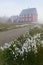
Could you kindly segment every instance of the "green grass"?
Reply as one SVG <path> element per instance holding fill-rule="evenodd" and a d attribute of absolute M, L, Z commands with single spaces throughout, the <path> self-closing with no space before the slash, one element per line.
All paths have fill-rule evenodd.
<path fill-rule="evenodd" d="M 9 30 L 22 27 L 22 26 L 19 25 L 29 24 L 29 26 L 31 26 L 38 25 L 35 23 L 36 24 L 32 23 L 0 23 L 0 32 Z M 43 24 L 38 24 L 40 25 L 42 26 L 43 29 Z"/>
<path fill-rule="evenodd" d="M 43 41 L 43 32 L 41 27 L 41 30 L 40 30 L 40 28 L 37 27 L 37 28 L 35 27 L 31 29 L 32 30 L 26 33 L 27 33 L 19 37 L 19 38 L 13 41 L 12 44 L 8 48 L 5 48 L 2 50 L 0 49 L 0 65 L 43 65 L 43 46 L 42 44 L 41 41 Z M 37 34 L 40 34 L 40 36 L 39 35 L 37 36 Z M 35 39 L 34 36 L 37 36 Z M 25 44 L 28 44 L 28 46 L 25 45 Z M 32 45 L 34 43 L 35 45 Z M 27 51 L 26 50 L 27 49 Z M 21 53 L 21 52 L 23 52 Z M 41 32 L 40 31 L 41 31 Z M 40 33 L 41 33 L 41 34 Z M 33 39 L 32 39 L 33 38 Z M 24 51 L 23 51 L 24 50 Z"/>
<path fill-rule="evenodd" d="M 22 27 L 19 25 L 24 25 L 20 23 L 13 24 L 15 23 L 0 23 L 0 32 L 9 30 L 17 28 L 18 28 Z"/>
<path fill-rule="evenodd" d="M 0 31 L 5 31 L 14 27 L 16 26 L 13 24 L 1 23 L 0 24 Z"/>

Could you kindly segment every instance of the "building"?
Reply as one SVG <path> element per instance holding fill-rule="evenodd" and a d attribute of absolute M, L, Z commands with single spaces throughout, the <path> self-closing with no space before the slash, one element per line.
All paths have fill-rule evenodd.
<path fill-rule="evenodd" d="M 19 16 L 11 16 L 10 19 L 12 22 L 12 23 L 15 22 L 16 22 L 16 21 L 18 17 Z"/>
<path fill-rule="evenodd" d="M 18 17 L 17 20 L 19 22 L 37 22 L 38 18 L 38 16 L 36 8 L 28 8 L 30 9 L 26 9 L 22 10 L 22 11 Z"/>

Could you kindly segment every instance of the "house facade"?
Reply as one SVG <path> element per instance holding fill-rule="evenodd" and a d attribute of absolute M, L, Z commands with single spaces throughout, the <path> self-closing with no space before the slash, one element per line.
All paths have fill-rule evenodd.
<path fill-rule="evenodd" d="M 37 22 L 38 18 L 38 16 L 36 8 L 28 8 L 30 9 L 26 9 L 22 10 L 22 11 L 18 17 L 17 21 L 20 22 Z"/>

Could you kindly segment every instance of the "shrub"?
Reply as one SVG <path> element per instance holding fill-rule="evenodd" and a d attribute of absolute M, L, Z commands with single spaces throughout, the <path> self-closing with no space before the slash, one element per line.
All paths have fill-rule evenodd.
<path fill-rule="evenodd" d="M 43 65 L 43 44 L 40 42 L 43 41 L 42 32 L 40 32 L 40 29 L 36 28 L 32 29 L 30 32 L 29 30 L 29 34 L 25 33 L 27 34 L 21 36 L 17 39 L 12 42 L 12 43 L 8 48 L 4 48 L 4 50 L 1 50 L 0 48 L 0 65 Z M 38 35 L 38 33 L 39 33 L 39 34 Z"/>

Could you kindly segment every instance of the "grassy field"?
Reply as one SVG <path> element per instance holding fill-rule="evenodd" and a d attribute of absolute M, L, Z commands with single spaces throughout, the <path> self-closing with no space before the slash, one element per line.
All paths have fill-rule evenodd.
<path fill-rule="evenodd" d="M 32 25 L 36 25 L 38 24 L 28 23 L 0 23 L 0 32 L 9 30 L 19 28 L 23 27 L 27 25 L 32 26 Z M 43 27 L 43 25 L 41 23 L 42 27 Z M 39 23 L 39 25 L 40 25 L 40 24 Z"/>
<path fill-rule="evenodd" d="M 1 31 L 11 30 L 11 29 L 19 28 L 25 26 L 29 24 L 29 25 L 36 25 L 32 23 L 0 23 L 0 33 Z M 43 24 L 41 24 L 43 28 Z M 37 25 L 37 24 L 36 24 Z M 40 25 L 40 24 L 39 24 Z"/>
<path fill-rule="evenodd" d="M 38 25 L 42 26 L 42 30 L 43 28 L 43 24 L 31 24 L 27 23 L 29 24 L 24 23 L 26 24 L 22 23 L 15 23 L 17 24 L 11 23 L 0 23 L 0 30 L 1 28 L 0 33 L 0 46 L 3 45 L 5 44 L 3 43 L 7 43 L 11 41 L 25 33 L 31 28 L 33 28 L 35 26 L 40 26 Z"/>
<path fill-rule="evenodd" d="M 16 23 L 17 24 L 11 23 L 0 23 L 0 32 L 9 30 L 17 28 L 22 27 L 23 24 L 22 24 L 18 23 L 20 24 Z"/>
<path fill-rule="evenodd" d="M 10 24 L 6 23 L 0 23 L 0 30 L 1 28 L 0 33 L 0 46 L 3 45 L 5 44 L 3 43 L 9 42 L 23 34 L 28 30 L 30 29 L 28 27 L 27 24 L 22 24 L 18 23 L 20 24 L 16 24 L 8 23 Z"/>
<path fill-rule="evenodd" d="M 35 27 L 33 27 L 28 31 L 27 32 L 16 39 L 15 39 L 11 42 L 9 43 L 11 44 L 6 44 L 5 46 L 1 47 L 0 52 L 0 65 L 43 65 L 43 25 L 38 26 L 40 25 L 36 26 L 35 24 Z"/>

